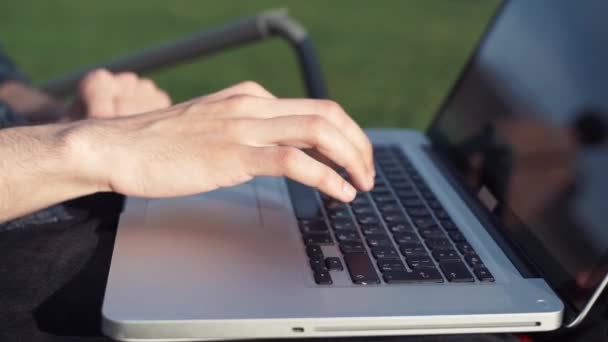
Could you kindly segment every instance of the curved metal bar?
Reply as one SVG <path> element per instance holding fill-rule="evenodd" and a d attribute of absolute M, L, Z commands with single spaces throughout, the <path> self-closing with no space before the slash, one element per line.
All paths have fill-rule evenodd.
<path fill-rule="evenodd" d="M 88 72 L 96 68 L 105 68 L 115 72 L 124 71 L 131 71 L 142 73 L 170 67 L 177 64 L 211 55 L 229 49 L 264 40 L 273 37 L 279 37 L 285 39 L 295 51 L 298 60 L 308 96 L 314 98 L 327 98 L 327 90 L 318 58 L 312 42 L 303 26 L 288 16 L 287 10 L 270 10 L 251 17 L 239 20 L 214 29 L 198 32 L 184 38 L 140 51 L 102 63 L 84 68 L 52 79 L 41 84 L 41 88 L 48 93 L 58 96 L 64 96 L 74 91 L 82 77 Z"/>

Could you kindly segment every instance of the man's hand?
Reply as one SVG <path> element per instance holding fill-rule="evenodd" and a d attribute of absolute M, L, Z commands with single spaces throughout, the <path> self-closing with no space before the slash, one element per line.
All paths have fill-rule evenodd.
<path fill-rule="evenodd" d="M 318 189 L 340 200 L 351 201 L 356 195 L 355 188 L 330 167 L 305 153 L 303 149 L 311 149 L 345 169 L 356 187 L 367 192 L 373 187 L 374 173 L 371 144 L 365 134 L 337 103 L 326 100 L 296 99 L 278 99 L 254 82 L 245 82 L 222 91 L 162 110 L 142 115 L 105 120 L 84 121 L 67 134 L 70 145 L 76 148 L 75 154 L 83 167 L 81 173 L 98 182 L 98 188 L 138 197 L 164 197 L 195 194 L 246 182 L 256 176 L 285 176 Z"/>
<path fill-rule="evenodd" d="M 138 77 L 134 72 L 124 72 L 115 74 L 103 69 L 97 69 L 87 74 L 79 84 L 79 96 L 75 103 L 69 116 L 74 119 L 83 118 L 109 118 L 127 115 L 138 114 L 169 107 L 171 103 L 170 97 L 163 91 L 158 88 L 152 80 Z"/>
<path fill-rule="evenodd" d="M 345 168 L 353 185 L 365 192 L 373 187 L 374 173 L 371 143 L 358 125 L 334 102 L 326 100 L 296 99 L 278 99 L 255 83 L 246 82 L 213 94 L 171 107 L 143 114 L 105 119 L 91 119 L 59 124 L 19 127 L 0 130 L 0 208 L 0 223 L 66 200 L 100 191 L 115 191 L 126 195 L 145 197 L 165 197 L 195 194 L 245 182 L 256 176 L 285 176 L 318 189 L 342 201 L 351 201 L 356 195 L 356 189 L 321 159 Z M 111 101 L 95 99 L 90 103 L 111 103 L 118 108 L 125 108 L 112 97 Z M 112 111 L 116 114 L 133 112 L 137 108 L 127 105 L 128 111 Z M 99 116 L 110 112 L 101 110 Z M 150 108 L 136 107 L 142 111 Z"/>

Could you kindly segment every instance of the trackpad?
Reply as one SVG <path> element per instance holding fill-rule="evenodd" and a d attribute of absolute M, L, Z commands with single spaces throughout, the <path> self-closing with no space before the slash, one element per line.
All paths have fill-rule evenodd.
<path fill-rule="evenodd" d="M 153 200 L 149 201 L 146 212 L 146 226 L 169 227 L 176 229 L 192 228 L 193 229 L 205 229 L 205 235 L 213 234 L 213 230 L 221 229 L 224 235 L 227 230 L 236 229 L 244 233 L 248 230 L 254 230 L 261 227 L 260 212 L 253 181 L 238 186 L 220 189 L 199 195 L 177 198 Z"/>

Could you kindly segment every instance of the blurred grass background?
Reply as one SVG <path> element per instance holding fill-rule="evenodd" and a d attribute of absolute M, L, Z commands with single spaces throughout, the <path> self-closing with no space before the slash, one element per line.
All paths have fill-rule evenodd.
<path fill-rule="evenodd" d="M 498 4 L 497 0 L 378 0 L 374 1 L 344 0 L 308 0 L 304 1 L 258 0 L 245 1 L 207 0 L 203 1 L 191 0 L 170 1 L 156 0 L 116 0 L 94 1 L 63 0 L 47 1 L 21 0 L 0 2 L 0 40 L 6 49 L 35 82 L 141 48 L 150 46 L 266 9 L 281 7 L 290 9 L 290 15 L 300 21 L 309 31 L 321 57 L 331 97 L 337 100 L 364 126 L 395 126 L 424 128 L 459 72 Z M 297 66 L 290 50 L 282 41 L 275 40 L 250 46 L 150 75 L 178 101 L 219 89 L 242 80 L 257 80 L 277 95 L 291 97 L 304 95 Z"/>

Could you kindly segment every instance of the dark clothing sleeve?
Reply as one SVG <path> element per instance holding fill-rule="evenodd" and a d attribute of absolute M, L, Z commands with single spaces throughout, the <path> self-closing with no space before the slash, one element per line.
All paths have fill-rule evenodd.
<path fill-rule="evenodd" d="M 9 80 L 16 80 L 21 81 L 25 83 L 29 82 L 26 76 L 18 67 L 8 55 L 6 55 L 2 47 L 0 45 L 0 84 Z"/>
<path fill-rule="evenodd" d="M 0 87 L 5 82 L 11 80 L 16 80 L 24 82 L 28 82 L 27 78 L 24 74 L 4 51 L 0 45 Z M 26 123 L 25 119 L 17 115 L 5 102 L 0 101 L 0 129 L 8 127 L 22 125 Z"/>

